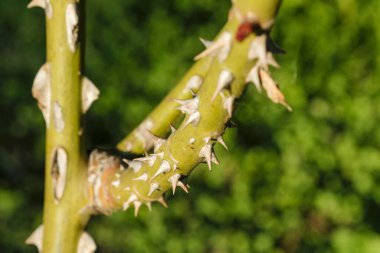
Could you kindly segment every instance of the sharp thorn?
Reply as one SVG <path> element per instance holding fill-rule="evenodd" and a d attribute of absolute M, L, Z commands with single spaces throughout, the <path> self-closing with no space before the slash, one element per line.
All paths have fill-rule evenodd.
<path fill-rule="evenodd" d="M 227 151 L 228 149 L 228 148 L 225 142 L 224 141 L 222 136 L 220 136 L 217 138 L 217 142 L 221 144 Z"/>
<path fill-rule="evenodd" d="M 168 206 L 166 202 L 162 196 L 157 200 L 160 204 L 161 204 L 166 208 L 168 208 Z"/>

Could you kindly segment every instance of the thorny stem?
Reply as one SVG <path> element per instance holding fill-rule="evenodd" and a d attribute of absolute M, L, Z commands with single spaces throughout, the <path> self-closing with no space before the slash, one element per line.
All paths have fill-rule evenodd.
<path fill-rule="evenodd" d="M 81 73 L 82 69 L 81 58 L 81 47 L 76 37 L 82 21 L 79 11 L 82 2 L 71 0 L 54 0 L 46 2 L 51 6 L 45 8 L 46 12 L 51 11 L 51 16 L 47 15 L 46 21 L 47 25 L 47 61 L 50 65 L 51 89 L 49 124 L 47 128 L 46 143 L 45 194 L 43 222 L 44 226 L 43 253 L 76 252 L 79 238 L 88 219 L 87 215 L 83 215 L 79 212 L 86 204 L 86 189 L 83 184 L 86 180 L 86 164 L 83 151 L 81 133 Z M 62 187 L 62 197 L 54 195 L 55 187 Z M 66 158 L 59 158 L 56 149 L 60 149 Z M 56 181 L 62 180 L 61 185 L 56 186 Z M 67 40 L 72 36 L 71 42 Z M 79 23 L 75 20 L 79 18 Z M 59 170 L 54 169 L 58 166 Z"/>
<path fill-rule="evenodd" d="M 126 161 L 129 166 L 126 170 L 124 165 L 120 165 L 120 160 L 114 157 L 109 157 L 106 163 L 106 154 L 95 151 L 92 155 L 92 161 L 91 178 L 94 208 L 98 211 L 108 214 L 121 208 L 126 209 L 134 205 L 136 215 L 140 207 L 144 203 L 150 208 L 151 202 L 158 201 L 164 204 L 163 194 L 172 188 L 173 192 L 178 185 L 187 192 L 187 187 L 180 181 L 185 177 L 201 162 L 206 162 L 211 170 L 211 163 L 219 163 L 213 151 L 214 144 L 218 141 L 224 144 L 221 138 L 232 113 L 233 101 L 240 97 L 246 86 L 247 82 L 254 81 L 266 90 L 268 96 L 274 102 L 287 106 L 283 96 L 269 74 L 268 65 L 277 65 L 268 46 L 269 41 L 266 30 L 270 29 L 280 4 L 279 0 L 262 1 L 242 0 L 235 0 L 223 33 L 219 35 L 213 45 L 195 58 L 202 58 L 211 59 L 211 64 L 206 74 L 202 73 L 204 78 L 200 89 L 193 99 L 187 100 L 176 100 L 177 106 L 186 116 L 180 127 L 169 136 L 166 140 L 150 135 L 150 141 L 155 144 L 154 153 L 131 161 Z M 261 27 L 260 35 L 254 31 L 241 40 L 234 36 L 245 22 L 250 22 Z M 107 164 L 99 169 L 97 163 Z M 191 73 L 195 75 L 200 73 Z"/>
<path fill-rule="evenodd" d="M 158 136 L 162 136 L 166 134 L 170 128 L 170 125 L 174 123 L 182 114 L 177 109 L 177 104 L 173 99 L 188 99 L 192 96 L 191 92 L 197 92 L 199 88 L 197 85 L 199 80 L 203 79 L 205 72 L 206 74 L 210 64 L 210 59 L 203 59 L 200 61 L 196 62 L 188 72 L 177 85 L 160 103 L 143 121 L 117 145 L 117 148 L 122 151 L 135 153 L 138 154 L 142 154 L 153 146 L 153 143 L 149 141 L 149 135 L 147 135 L 147 130 L 153 134 Z M 191 79 L 195 74 L 199 75 L 195 79 Z"/>
<path fill-rule="evenodd" d="M 142 122 L 117 145 L 118 149 L 125 152 L 131 152 L 137 154 L 142 154 L 145 152 L 149 151 L 153 144 L 150 140 L 147 131 L 157 136 L 163 136 L 168 132 L 170 128 L 169 126 L 181 116 L 180 112 L 176 109 L 177 105 L 173 99 L 187 99 L 191 98 L 191 94 L 189 91 L 189 86 L 191 86 L 192 76 L 197 75 L 203 79 L 208 71 L 211 59 L 209 57 L 197 61 L 177 85 L 161 102 Z M 279 0 L 256 1 L 253 5 L 251 1 L 233 1 L 234 5 L 238 10 L 250 10 L 258 16 L 257 18 L 264 24 L 271 22 L 275 16 L 281 3 Z M 198 89 L 193 87 L 191 91 L 197 93 Z M 223 28 L 219 35 L 226 31 L 226 28 Z"/>
<path fill-rule="evenodd" d="M 172 134 L 166 140 L 153 136 L 148 137 L 155 146 L 153 154 L 130 161 L 125 161 L 129 166 L 126 170 L 119 158 L 95 151 L 91 154 L 87 171 L 81 135 L 81 115 L 97 96 L 97 89 L 86 79 L 82 77 L 81 40 L 77 33 L 83 34 L 81 9 L 84 0 L 33 0 L 34 6 L 45 7 L 47 27 L 47 62 L 37 74 L 33 87 L 33 94 L 36 98 L 47 122 L 45 185 L 44 221 L 42 251 L 46 253 L 55 252 L 77 252 L 82 231 L 88 220 L 91 210 L 107 214 L 134 206 L 136 215 L 143 202 L 150 208 L 152 201 L 158 201 L 165 205 L 163 194 L 172 187 L 173 193 L 178 185 L 187 192 L 187 186 L 180 180 L 189 175 L 198 163 L 206 162 L 211 170 L 211 163 L 219 163 L 212 149 L 216 142 L 224 143 L 221 138 L 232 115 L 234 100 L 241 96 L 247 82 L 253 81 L 258 88 L 264 88 L 272 101 L 287 106 L 284 97 L 270 76 L 268 66 L 277 64 L 268 45 L 268 32 L 282 0 L 234 0 L 226 26 L 213 44 L 195 58 L 200 61 L 188 73 L 180 84 L 151 116 L 159 126 L 152 126 L 151 131 L 156 134 L 165 132 L 168 126 L 178 115 L 173 111 L 175 107 L 187 115 L 177 130 L 172 130 Z M 191 93 L 183 91 L 190 79 L 200 75 L 202 85 L 192 99 L 185 100 Z M 169 108 L 170 116 L 161 121 L 157 120 L 166 112 Z M 37 239 L 29 240 L 38 246 L 42 243 Z M 253 29 L 254 25 L 260 27 L 260 34 Z M 134 150 L 141 151 L 141 141 Z M 262 30 L 267 30 L 262 36 Z"/>

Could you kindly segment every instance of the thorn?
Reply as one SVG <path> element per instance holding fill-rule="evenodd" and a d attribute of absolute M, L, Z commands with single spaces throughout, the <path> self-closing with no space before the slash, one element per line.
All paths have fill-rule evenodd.
<path fill-rule="evenodd" d="M 259 59 L 257 60 L 264 63 L 266 59 L 267 48 L 266 46 L 267 40 L 267 35 L 263 34 L 265 35 L 258 36 L 253 40 L 249 49 L 248 55 L 248 59 L 251 60 Z"/>
<path fill-rule="evenodd" d="M 260 93 L 262 90 L 262 88 L 259 73 L 259 64 L 257 63 L 250 71 L 247 76 L 245 81 L 248 83 L 249 82 L 255 83 L 254 84 L 255 86 Z"/>
<path fill-rule="evenodd" d="M 99 89 L 95 86 L 93 82 L 86 77 L 83 77 L 82 80 L 82 113 L 86 113 L 94 101 L 98 99 L 100 93 Z"/>
<path fill-rule="evenodd" d="M 202 52 L 193 58 L 195 59 L 193 60 L 199 60 L 207 56 L 217 54 L 219 61 L 222 62 L 227 59 L 228 56 L 232 46 L 232 38 L 231 33 L 227 32 L 224 32 L 224 33 L 220 35 L 220 37 Z"/>
<path fill-rule="evenodd" d="M 174 101 L 180 104 L 182 106 L 177 107 L 178 111 L 179 110 L 183 113 L 187 114 L 191 114 L 195 113 L 198 109 L 199 103 L 199 99 L 198 97 L 194 97 L 194 98 L 186 100 L 185 100 L 174 99 Z"/>
<path fill-rule="evenodd" d="M 177 185 L 183 189 L 186 193 L 189 193 L 188 188 L 182 183 L 184 182 L 178 181 Z M 173 194 L 174 196 L 174 193 Z"/>
<path fill-rule="evenodd" d="M 194 125 L 198 124 L 198 123 L 200 119 L 200 114 L 198 110 L 199 102 L 199 98 L 197 97 L 192 98 L 194 99 L 185 100 L 181 100 L 175 99 L 176 102 L 182 105 L 177 108 L 177 109 L 186 114 L 189 115 L 188 119 L 185 124 L 185 126 L 186 126 L 191 123 Z"/>
<path fill-rule="evenodd" d="M 128 202 L 124 202 L 122 206 L 123 211 L 125 211 L 129 208 L 129 204 L 126 203 Z"/>
<path fill-rule="evenodd" d="M 156 160 L 157 156 L 160 157 L 161 157 L 161 153 L 157 153 L 159 154 L 153 154 L 149 155 L 147 154 L 143 157 L 137 158 L 133 160 L 135 160 L 140 161 L 144 163 L 146 163 L 151 167 L 153 166 Z"/>
<path fill-rule="evenodd" d="M 204 39 L 200 37 L 199 38 L 199 39 L 203 45 L 207 48 L 209 48 L 211 45 L 212 47 L 213 41 L 211 41 Z"/>
<path fill-rule="evenodd" d="M 165 160 L 164 159 L 161 163 L 160 167 L 158 169 L 154 175 L 152 176 L 151 180 L 152 180 L 158 176 L 158 175 L 166 173 L 170 171 L 171 167 L 169 162 Z"/>
<path fill-rule="evenodd" d="M 137 158 L 133 160 L 123 159 L 124 162 L 128 164 L 128 166 L 135 172 L 133 173 L 138 173 L 142 166 L 142 162 L 139 160 L 137 160 L 141 158 Z"/>
<path fill-rule="evenodd" d="M 133 179 L 135 181 L 147 181 L 148 179 L 148 175 L 149 174 L 146 173 L 142 174 L 142 175 L 138 177 Z"/>
<path fill-rule="evenodd" d="M 215 152 L 214 151 L 211 155 L 211 161 L 215 164 L 220 165 L 220 163 L 217 157 L 216 156 Z"/>
<path fill-rule="evenodd" d="M 200 111 L 199 113 L 198 111 L 194 113 L 189 115 L 189 117 L 184 126 L 186 126 L 190 124 L 191 122 L 194 126 L 197 125 L 200 119 Z"/>
<path fill-rule="evenodd" d="M 131 194 L 131 195 L 127 201 L 123 203 L 123 209 L 124 211 L 128 209 L 131 203 L 137 201 L 138 199 L 138 198 L 135 194 Z"/>
<path fill-rule="evenodd" d="M 179 163 L 178 160 L 176 160 L 170 151 L 171 150 L 168 150 L 168 154 L 170 158 L 173 162 L 173 167 L 174 165 L 173 171 L 175 171 L 178 163 Z"/>
<path fill-rule="evenodd" d="M 138 215 L 139 210 L 142 204 L 140 201 L 137 201 L 133 202 L 135 210 L 134 212 L 134 216 L 137 217 Z"/>
<path fill-rule="evenodd" d="M 148 130 L 147 130 L 149 141 L 153 142 L 154 148 L 154 152 L 156 153 L 159 149 L 166 141 L 166 140 L 155 135 Z"/>
<path fill-rule="evenodd" d="M 234 78 L 232 71 L 224 70 L 220 73 L 218 81 L 217 86 L 214 93 L 212 97 L 212 101 L 214 100 L 219 93 L 220 92 L 225 88 L 227 87 L 233 82 Z"/>
<path fill-rule="evenodd" d="M 180 174 L 175 174 L 169 178 L 168 181 L 171 182 L 172 186 L 173 196 L 175 193 L 176 187 L 179 180 L 181 176 Z"/>
<path fill-rule="evenodd" d="M 150 186 L 150 191 L 149 189 L 148 197 L 155 191 L 159 189 L 159 184 L 157 183 L 152 183 Z"/>
<path fill-rule="evenodd" d="M 37 100 L 38 104 L 38 106 L 42 112 L 44 118 L 46 123 L 47 128 L 50 124 L 51 90 L 51 70 L 50 63 L 47 62 L 39 69 L 34 79 L 32 89 L 32 96 Z"/>
<path fill-rule="evenodd" d="M 263 69 L 260 69 L 260 77 L 262 81 L 262 85 L 263 87 L 266 91 L 268 97 L 272 102 L 281 104 L 285 107 L 290 111 L 292 111 L 291 107 L 286 103 L 285 97 L 279 89 L 278 85 L 275 82 L 267 71 Z"/>
<path fill-rule="evenodd" d="M 151 202 L 145 202 L 145 204 L 150 212 L 152 211 L 152 207 Z"/>
<path fill-rule="evenodd" d="M 171 124 L 170 123 L 171 134 L 175 133 L 176 131 L 175 127 Z"/>
<path fill-rule="evenodd" d="M 34 230 L 30 236 L 26 239 L 25 244 L 31 245 L 35 245 L 37 248 L 39 253 L 43 252 L 42 251 L 42 247 L 44 230 L 44 226 L 42 225 L 41 225 L 37 227 L 38 228 Z"/>
<path fill-rule="evenodd" d="M 199 153 L 199 157 L 204 158 L 204 159 L 206 162 L 210 171 L 211 171 L 212 153 L 212 144 L 208 142 L 210 142 L 210 138 L 209 137 L 205 137 L 207 138 L 204 138 L 205 145 L 202 147 Z"/>
<path fill-rule="evenodd" d="M 221 135 L 217 138 L 217 142 L 219 142 L 227 151 L 228 149 L 228 148 L 226 144 L 223 139 L 222 135 Z"/>
<path fill-rule="evenodd" d="M 157 200 L 160 204 L 161 204 L 166 208 L 168 208 L 168 206 L 166 202 L 162 196 Z"/>
<path fill-rule="evenodd" d="M 86 232 L 82 232 L 78 243 L 77 252 L 84 253 L 94 253 L 97 248 L 95 243 L 92 237 Z"/>
<path fill-rule="evenodd" d="M 74 53 L 77 47 L 78 37 L 78 24 L 79 20 L 78 15 L 78 9 L 76 4 L 72 3 L 71 3 L 67 5 L 66 10 L 66 26 L 67 40 L 68 46 L 72 53 Z"/>
<path fill-rule="evenodd" d="M 32 0 L 27 6 L 27 8 L 39 7 L 43 9 L 47 8 L 46 7 L 46 1 L 44 0 Z"/>
<path fill-rule="evenodd" d="M 191 77 L 187 83 L 185 88 L 183 89 L 183 93 L 186 93 L 190 91 L 193 92 L 194 90 L 196 91 L 201 87 L 203 80 L 203 78 L 202 77 L 198 75 L 195 75 Z"/>
<path fill-rule="evenodd" d="M 234 96 L 230 96 L 230 97 L 225 98 L 223 103 L 223 107 L 226 111 L 227 110 L 229 118 L 231 118 L 232 117 L 234 101 L 235 97 Z"/>
<path fill-rule="evenodd" d="M 276 68 L 280 68 L 280 66 L 276 60 L 275 59 L 272 53 L 270 52 L 268 52 L 266 58 L 266 62 L 270 65 Z"/>

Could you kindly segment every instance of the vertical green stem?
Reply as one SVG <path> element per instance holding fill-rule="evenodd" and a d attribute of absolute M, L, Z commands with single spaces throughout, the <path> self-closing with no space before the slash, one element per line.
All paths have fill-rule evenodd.
<path fill-rule="evenodd" d="M 79 16 L 79 24 L 73 27 L 74 34 L 81 28 L 82 18 L 78 7 L 83 3 L 72 0 L 51 0 L 51 6 L 52 16 L 46 18 L 47 26 L 47 60 L 51 68 L 51 82 L 50 121 L 47 131 L 46 144 L 45 195 L 43 220 L 44 228 L 43 253 L 58 252 L 67 253 L 76 252 L 78 241 L 88 217 L 80 214 L 80 210 L 84 207 L 86 200 L 86 191 L 85 187 L 86 177 L 86 165 L 82 151 L 81 124 L 81 73 L 82 69 L 81 48 L 75 38 L 75 48 L 69 46 L 67 27 L 67 13 L 68 5 L 74 5 L 73 10 L 78 10 L 73 18 L 75 24 L 75 15 Z M 53 169 L 55 165 L 55 151 L 61 147 L 67 156 L 67 164 L 58 176 L 60 177 L 66 174 L 62 197 L 58 200 L 54 193 L 55 186 Z"/>

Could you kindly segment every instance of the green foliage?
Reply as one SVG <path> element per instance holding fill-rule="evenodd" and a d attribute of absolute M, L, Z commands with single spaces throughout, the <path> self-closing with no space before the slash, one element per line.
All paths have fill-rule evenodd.
<path fill-rule="evenodd" d="M 380 119 L 380 48 L 379 0 L 297 1 L 284 1 L 273 34 L 274 40 L 286 50 L 287 54 L 277 57 L 283 68 L 272 71 L 293 108 L 292 114 L 271 102 L 251 86 L 241 100 L 234 120 L 238 127 L 227 131 L 226 141 L 230 148 L 228 152 L 218 148 L 217 154 L 222 163 L 209 173 L 205 166 L 196 170 L 189 178 L 190 190 L 189 196 L 179 190 L 174 198 L 169 196 L 169 210 L 154 204 L 152 214 L 144 208 L 136 220 L 131 211 L 116 214 L 110 217 L 96 217 L 87 228 L 97 241 L 99 252 L 285 252 L 309 252 L 368 253 L 377 252 L 380 247 L 380 189 L 377 185 L 380 179 L 380 131 L 377 125 Z M 88 148 L 99 147 L 111 148 L 149 112 L 181 77 L 192 62 L 192 57 L 203 49 L 196 37 L 212 38 L 224 23 L 230 2 L 213 0 L 139 1 L 94 1 L 87 1 L 87 74 L 102 91 L 100 99 L 93 105 L 86 119 Z M 27 11 L 24 4 L 17 1 L 0 1 L 0 8 L 0 105 L 2 130 L 0 134 L 0 240 L 1 252 L 35 252 L 31 247 L 23 245 L 23 241 L 41 221 L 43 174 L 43 119 L 30 94 L 31 83 L 44 58 L 44 21 L 40 10 Z"/>

